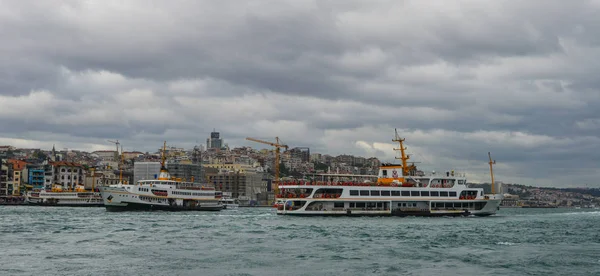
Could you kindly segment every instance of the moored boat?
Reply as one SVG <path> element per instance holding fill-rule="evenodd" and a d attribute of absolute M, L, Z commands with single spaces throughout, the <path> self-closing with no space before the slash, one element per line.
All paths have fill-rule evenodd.
<path fill-rule="evenodd" d="M 483 188 L 468 188 L 466 176 L 449 171 L 444 174 L 438 175 L 434 173 L 427 175 L 417 169 L 415 165 L 406 163 L 409 158 L 405 153 L 404 139 L 400 139 L 397 134 L 393 141 L 399 142 L 401 154 L 402 164 L 381 164 L 376 182 L 338 181 L 315 181 L 300 181 L 280 183 L 278 187 L 281 192 L 276 195 L 276 201 L 277 215 L 299 215 L 382 216 L 488 216 L 496 213 L 503 198 L 502 194 L 485 194 Z M 493 181 L 492 161 L 490 156 L 490 169 Z"/>
<path fill-rule="evenodd" d="M 89 191 L 85 190 L 80 184 L 72 191 L 66 190 L 56 184 L 51 190 L 47 190 L 43 189 L 39 190 L 27 191 L 25 198 L 25 202 L 29 205 L 56 206 L 79 207 L 96 207 L 103 206 L 103 202 L 99 192 Z"/>
<path fill-rule="evenodd" d="M 101 194 L 107 211 L 150 210 L 185 211 L 185 210 L 204 211 L 218 211 L 224 208 L 220 201 L 221 197 L 221 192 L 211 187 L 207 187 L 196 183 L 183 181 L 180 179 L 171 177 L 165 165 L 165 155 L 166 141 L 163 149 L 160 173 L 157 179 L 149 180 L 141 180 L 134 184 L 119 184 L 101 187 Z"/>
<path fill-rule="evenodd" d="M 239 200 L 236 198 L 232 198 L 231 193 L 232 192 L 224 192 L 223 191 L 222 196 L 220 201 L 223 206 L 223 209 L 237 209 L 239 206 Z"/>

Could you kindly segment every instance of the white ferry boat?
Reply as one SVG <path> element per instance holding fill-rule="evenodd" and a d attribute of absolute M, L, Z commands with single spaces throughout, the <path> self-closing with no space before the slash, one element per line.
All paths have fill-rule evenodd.
<path fill-rule="evenodd" d="M 82 185 L 77 185 L 74 191 L 65 191 L 59 186 L 54 186 L 50 191 L 46 190 L 36 190 L 27 192 L 25 198 L 25 202 L 30 205 L 59 206 L 84 207 L 96 207 L 105 205 L 99 192 L 86 191 Z"/>
<path fill-rule="evenodd" d="M 134 184 L 119 184 L 101 187 L 101 192 L 104 205 L 108 211 L 147 210 L 168 210 L 172 211 L 185 210 L 210 211 L 218 211 L 224 209 L 220 201 L 221 197 L 221 192 L 211 187 L 207 187 L 191 182 L 186 182 L 179 179 L 171 178 L 165 166 L 165 155 L 166 141 L 163 150 L 160 173 L 157 180 L 141 180 Z"/>
<path fill-rule="evenodd" d="M 483 188 L 469 188 L 465 177 L 449 171 L 441 175 L 432 174 L 427 175 L 417 170 L 414 164 L 408 165 L 403 143 L 404 139 L 399 139 L 396 133 L 395 143 L 399 141 L 401 154 L 402 164 L 381 164 L 376 182 L 357 182 L 349 181 L 345 182 L 335 181 L 331 178 L 327 181 L 297 182 L 283 182 L 278 185 L 280 193 L 276 195 L 276 201 L 275 206 L 279 215 L 322 215 L 383 216 L 488 216 L 496 213 L 503 198 L 502 194 L 484 194 Z M 493 182 L 492 160 L 490 156 L 490 168 Z"/>

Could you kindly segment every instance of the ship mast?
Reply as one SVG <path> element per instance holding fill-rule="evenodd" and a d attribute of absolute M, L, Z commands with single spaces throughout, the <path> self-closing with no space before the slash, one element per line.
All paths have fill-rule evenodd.
<path fill-rule="evenodd" d="M 492 194 L 496 194 L 495 189 L 495 183 L 493 171 L 493 164 L 497 163 L 496 162 L 495 160 L 492 160 L 490 152 L 488 152 L 489 162 L 490 169 L 491 181 L 491 189 Z"/>
<path fill-rule="evenodd" d="M 120 183 L 123 184 L 123 168 L 124 164 L 123 155 L 123 148 L 121 144 L 121 152 L 120 167 L 119 165 L 120 169 Z"/>
<path fill-rule="evenodd" d="M 400 150 L 401 154 L 401 158 L 395 157 L 397 159 L 401 159 L 402 161 L 402 166 L 403 174 L 404 176 L 409 175 L 409 169 L 407 164 L 407 160 L 411 159 L 410 158 L 409 156 L 405 154 L 406 147 L 404 147 L 403 143 L 405 140 L 405 138 L 401 139 L 398 134 L 396 128 L 395 131 L 395 138 L 391 141 L 398 142 L 400 146 L 399 148 L 394 148 L 395 151 Z"/>
<path fill-rule="evenodd" d="M 165 169 L 165 162 L 166 158 L 165 154 L 166 150 L 166 141 L 164 141 L 163 149 L 161 157 L 161 171 L 164 167 Z"/>
<path fill-rule="evenodd" d="M 95 192 L 95 167 L 91 167 L 90 169 L 92 174 L 92 192 Z"/>
<path fill-rule="evenodd" d="M 158 178 L 158 180 L 171 180 L 171 178 L 166 167 L 166 158 L 165 154 L 166 150 L 166 141 L 164 141 L 161 158 L 161 165 L 160 172 Z"/>

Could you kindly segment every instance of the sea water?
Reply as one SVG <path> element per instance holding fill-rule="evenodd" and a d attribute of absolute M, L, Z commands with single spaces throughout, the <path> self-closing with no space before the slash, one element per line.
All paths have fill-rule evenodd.
<path fill-rule="evenodd" d="M 389 217 L 307 217 L 277 216 L 273 208 L 242 208 L 217 212 L 106 212 L 104 208 L 37 207 L 33 206 L 0 206 L 0 275 L 600 275 L 600 210 L 588 209 L 501 209 L 497 215 L 488 217 L 445 218 Z"/>

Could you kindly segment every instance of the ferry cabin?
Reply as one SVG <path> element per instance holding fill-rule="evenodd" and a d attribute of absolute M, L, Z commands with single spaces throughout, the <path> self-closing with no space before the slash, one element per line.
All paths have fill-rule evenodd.
<path fill-rule="evenodd" d="M 140 180 L 137 185 L 121 185 L 128 192 L 116 195 L 122 197 L 136 198 L 142 201 L 154 203 L 161 203 L 173 205 L 174 203 L 180 203 L 176 205 L 185 205 L 185 200 L 215 200 L 221 198 L 221 192 L 210 187 L 206 187 L 190 182 L 182 182 L 170 180 Z"/>
<path fill-rule="evenodd" d="M 482 188 L 468 188 L 466 178 L 456 175 L 452 171 L 441 175 L 432 174 L 427 176 L 423 174 L 403 177 L 401 173 L 395 173 L 393 166 L 385 166 L 381 167 L 377 183 L 343 182 L 284 182 L 279 186 L 281 193 L 276 196 L 281 200 L 278 206 L 278 214 L 297 214 L 314 215 L 318 214 L 361 215 L 463 215 L 471 214 L 478 215 L 488 215 L 493 213 L 497 210 L 495 195 L 485 195 Z"/>

